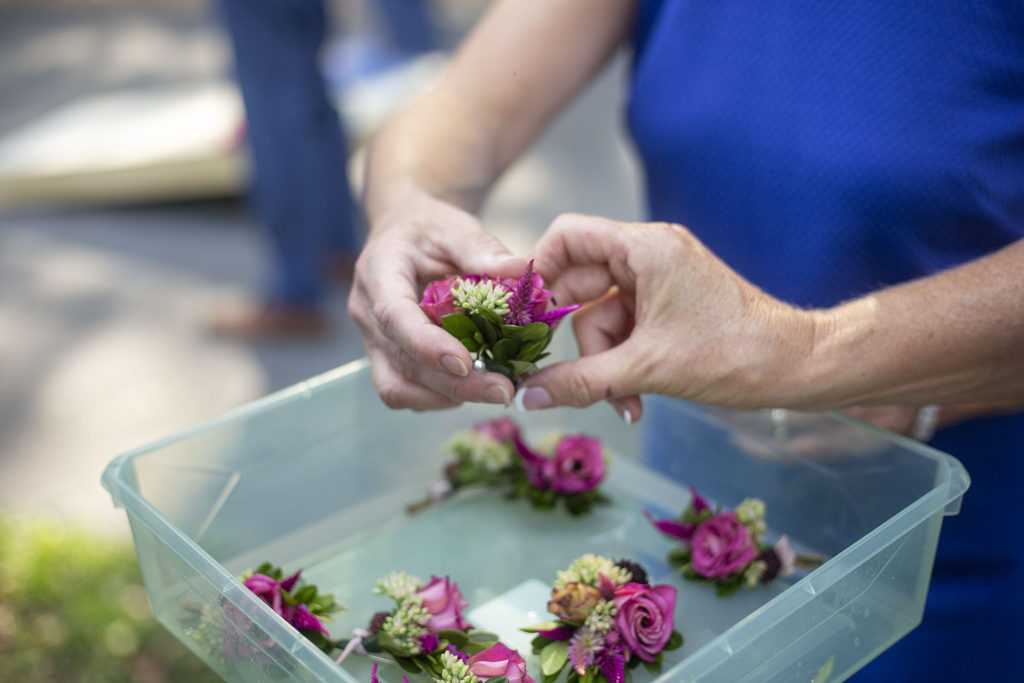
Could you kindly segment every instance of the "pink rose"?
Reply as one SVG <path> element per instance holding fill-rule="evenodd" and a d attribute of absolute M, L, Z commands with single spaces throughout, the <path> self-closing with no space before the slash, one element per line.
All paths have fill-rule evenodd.
<path fill-rule="evenodd" d="M 452 629 L 459 630 L 466 630 L 472 628 L 462 615 L 462 610 L 468 606 L 456 584 L 447 577 L 443 578 L 432 576 L 429 584 L 415 593 L 423 598 L 423 605 L 433 616 L 427 624 L 427 629 L 431 633 Z"/>
<path fill-rule="evenodd" d="M 473 426 L 475 431 L 488 436 L 500 443 L 512 442 L 519 436 L 519 429 L 516 423 L 508 417 L 503 417 Z"/>
<path fill-rule="evenodd" d="M 420 306 L 437 325 L 441 325 L 443 316 L 457 312 L 451 291 L 452 275 L 428 284 L 423 293 Z"/>
<path fill-rule="evenodd" d="M 533 679 L 528 675 L 525 661 L 516 650 L 512 650 L 502 643 L 498 642 L 490 648 L 472 656 L 469 660 L 469 671 L 482 681 L 501 676 L 507 677 L 510 683 L 533 683 Z"/>
<path fill-rule="evenodd" d="M 654 586 L 636 583 L 629 583 L 617 588 L 613 599 L 617 609 L 615 620 L 615 629 L 623 639 L 628 649 L 646 662 L 654 662 L 667 643 L 674 629 L 674 619 L 673 615 L 676 598 L 676 589 L 666 584 Z"/>
<path fill-rule="evenodd" d="M 721 578 L 745 568 L 755 557 L 757 553 L 756 548 L 748 528 L 741 523 L 731 510 L 713 516 L 701 523 L 693 533 L 690 542 L 692 551 L 691 562 L 693 569 L 699 574 L 708 578 Z"/>
<path fill-rule="evenodd" d="M 555 450 L 551 486 L 555 491 L 566 494 L 572 494 L 588 491 L 596 487 L 602 481 L 605 471 L 602 443 L 597 439 L 584 435 L 574 435 L 562 438 Z"/>

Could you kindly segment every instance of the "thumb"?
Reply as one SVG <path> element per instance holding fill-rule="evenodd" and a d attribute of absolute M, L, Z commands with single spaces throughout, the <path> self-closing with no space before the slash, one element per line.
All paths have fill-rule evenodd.
<path fill-rule="evenodd" d="M 533 410 L 559 406 L 585 407 L 600 401 L 634 396 L 643 393 L 643 389 L 629 370 L 635 366 L 630 357 L 627 342 L 604 352 L 554 364 L 533 375 L 518 389 L 514 401 L 519 410 Z"/>

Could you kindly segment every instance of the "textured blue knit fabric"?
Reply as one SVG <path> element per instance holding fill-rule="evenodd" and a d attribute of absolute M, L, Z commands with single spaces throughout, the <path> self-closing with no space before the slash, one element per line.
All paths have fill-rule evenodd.
<path fill-rule="evenodd" d="M 778 2 L 683 0 L 641 0 L 635 27 L 635 64 L 627 119 L 646 173 L 650 218 L 683 223 L 737 271 L 773 295 L 802 306 L 827 306 L 893 283 L 933 273 L 990 252 L 1024 236 L 1024 7 L 1019 0 L 839 0 L 782 0 Z M 960 516 L 945 520 L 924 623 L 854 678 L 859 681 L 1019 680 L 1016 652 L 1024 643 L 1024 415 L 974 421 L 939 432 L 932 444 L 962 459 L 973 479 Z"/>

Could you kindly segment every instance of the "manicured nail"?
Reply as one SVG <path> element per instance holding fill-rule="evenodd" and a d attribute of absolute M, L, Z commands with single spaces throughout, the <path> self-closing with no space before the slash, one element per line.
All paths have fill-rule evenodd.
<path fill-rule="evenodd" d="M 510 401 L 509 393 L 503 385 L 495 384 L 487 387 L 484 391 L 484 397 L 487 402 L 497 404 L 508 405 Z"/>
<path fill-rule="evenodd" d="M 440 360 L 441 365 L 449 372 L 460 377 L 464 377 L 468 375 L 468 370 L 462 360 L 450 354 L 443 354 Z"/>
<path fill-rule="evenodd" d="M 631 413 L 622 401 L 610 401 L 613 408 L 623 421 L 629 426 L 631 426 L 633 422 L 633 417 Z"/>
<path fill-rule="evenodd" d="M 544 387 L 538 386 L 531 387 L 522 387 L 517 390 L 514 401 L 515 406 L 518 410 L 523 411 L 547 408 L 552 406 L 553 402 L 551 397 Z"/>

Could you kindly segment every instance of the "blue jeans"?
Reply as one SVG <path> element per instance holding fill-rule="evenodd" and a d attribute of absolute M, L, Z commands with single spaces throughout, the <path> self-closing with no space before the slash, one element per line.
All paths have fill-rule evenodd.
<path fill-rule="evenodd" d="M 248 138 L 254 167 L 252 194 L 259 218 L 267 234 L 272 265 L 266 280 L 264 296 L 269 303 L 316 305 L 325 295 L 328 265 L 332 255 L 358 249 L 354 204 L 346 172 L 347 148 L 337 113 L 331 105 L 317 60 L 325 34 L 326 18 L 322 0 L 220 0 L 221 11 L 233 43 L 237 76 L 246 109 Z"/>

